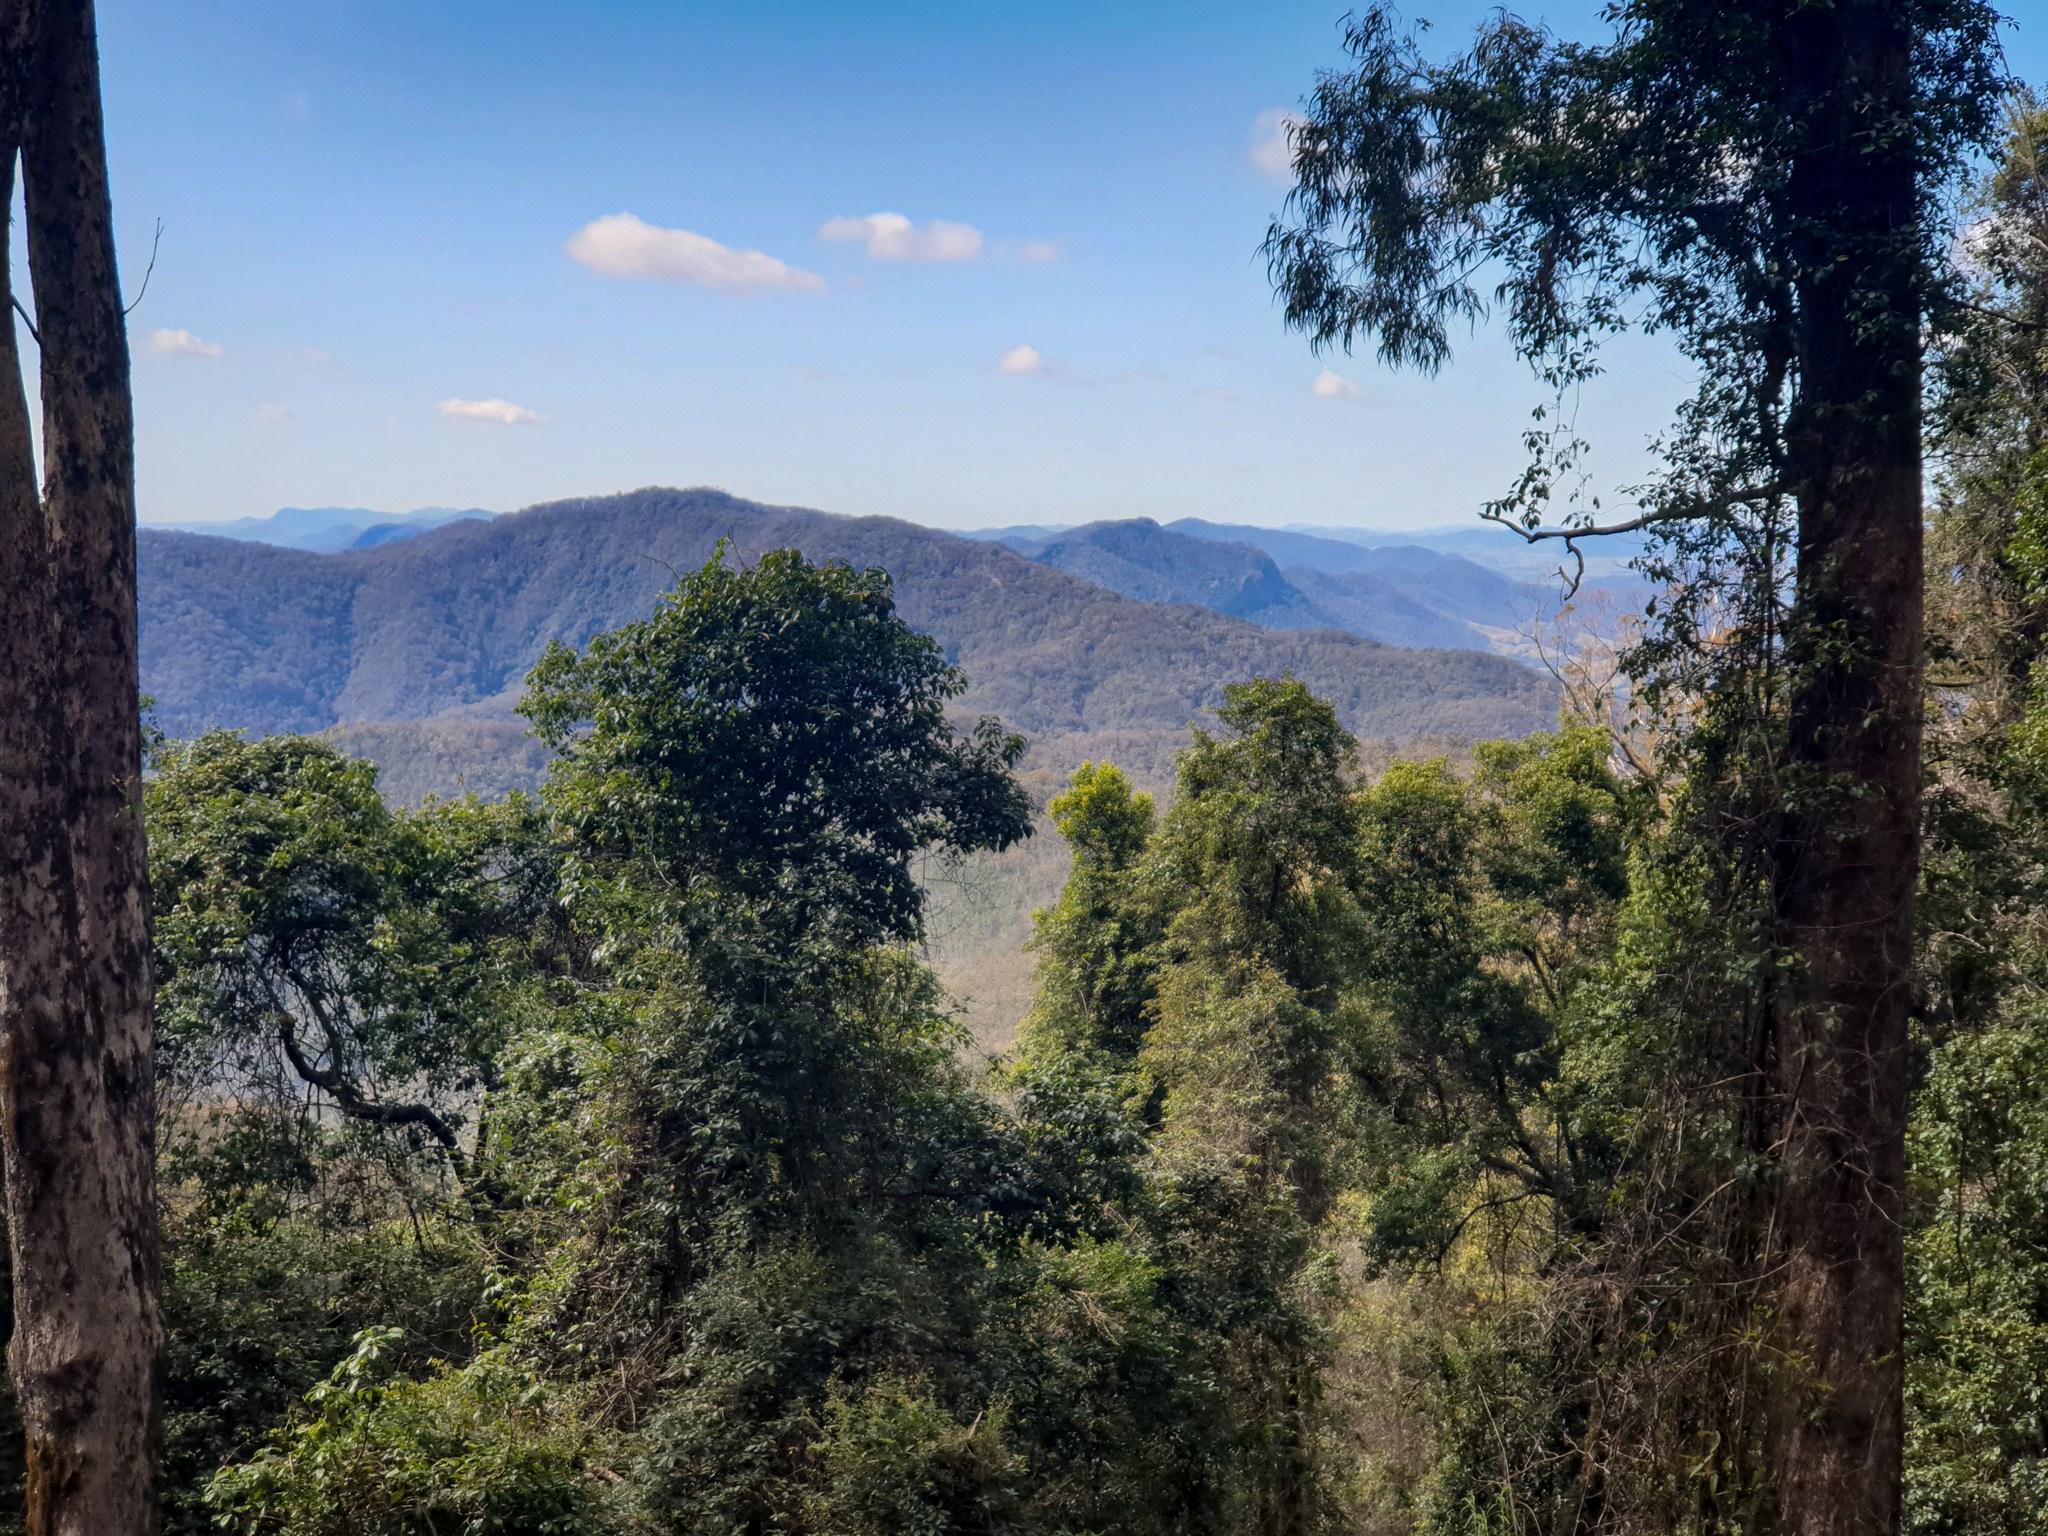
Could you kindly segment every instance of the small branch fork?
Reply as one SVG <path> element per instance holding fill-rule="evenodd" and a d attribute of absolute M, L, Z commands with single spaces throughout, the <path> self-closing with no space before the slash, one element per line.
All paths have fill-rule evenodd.
<path fill-rule="evenodd" d="M 125 306 L 122 312 L 124 316 L 131 314 L 142 302 L 157 262 L 164 225 L 160 217 L 156 222 L 150 256 L 141 285 L 134 301 Z M 23 305 L 18 295 L 10 293 L 10 303 L 39 349 L 43 345 L 36 322 Z"/>

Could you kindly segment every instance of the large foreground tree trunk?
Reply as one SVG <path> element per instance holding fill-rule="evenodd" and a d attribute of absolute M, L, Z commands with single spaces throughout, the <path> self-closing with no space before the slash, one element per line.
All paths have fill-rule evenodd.
<path fill-rule="evenodd" d="M 153 1531 L 160 1324 L 156 1301 L 151 994 L 138 723 L 132 415 L 124 318 L 116 272 L 91 0 L 0 0 L 0 127 L 8 193 L 19 152 L 40 367 L 45 480 L 40 494 L 12 319 L 0 344 L 0 1127 L 16 1324 L 8 1361 L 27 1437 L 27 1507 L 30 1532 L 99 1536 Z"/>
<path fill-rule="evenodd" d="M 1778 899 L 1786 939 L 1800 966 L 1780 1018 L 1774 1065 L 1781 1139 L 1774 1286 L 1783 1359 L 1774 1375 L 1772 1458 L 1780 1530 L 1793 1536 L 1896 1532 L 1902 1505 L 1903 1178 L 1908 1084 L 1907 1038 L 1921 784 L 1922 490 L 1915 138 L 1907 129 L 1912 38 L 1893 0 L 1844 0 L 1793 12 L 1788 63 L 1807 127 L 1792 169 L 1801 395 L 1788 443 L 1799 515 L 1787 828 Z"/>

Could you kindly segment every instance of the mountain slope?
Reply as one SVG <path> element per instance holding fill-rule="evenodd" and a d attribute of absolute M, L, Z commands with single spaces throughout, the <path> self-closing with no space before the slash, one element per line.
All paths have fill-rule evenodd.
<path fill-rule="evenodd" d="M 1389 645 L 1430 649 L 1485 649 L 1522 656 L 1534 623 L 1554 617 L 1560 605 L 1559 585 L 1520 581 L 1459 556 L 1410 545 L 1367 547 L 1296 531 L 1182 519 L 1165 527 L 1143 518 L 1099 523 L 1056 534 L 1016 529 L 999 541 L 1032 559 L 1141 600 L 1195 603 L 1276 629 L 1334 628 Z"/>
<path fill-rule="evenodd" d="M 1310 535 L 1323 543 L 1354 544 L 1378 550 L 1395 544 L 1460 556 L 1505 575 L 1524 580 L 1555 582 L 1560 563 L 1572 564 L 1554 542 L 1527 542 L 1508 529 L 1477 521 L 1398 532 L 1328 525 L 1293 524 L 1280 531 Z M 1581 543 L 1588 578 L 1611 587 L 1628 587 L 1638 580 L 1628 564 L 1649 547 L 1645 535 L 1634 532 L 1601 536 Z M 1234 536 L 1236 525 L 1213 525 L 1224 535 Z"/>
<path fill-rule="evenodd" d="M 905 619 L 939 639 L 971 679 L 964 708 L 996 713 L 1030 734 L 1182 728 L 1236 678 L 1291 671 L 1334 700 L 1355 732 L 1374 738 L 1464 738 L 1525 732 L 1549 721 L 1549 690 L 1521 667 L 1480 653 L 1400 651 L 1336 632 L 1272 632 L 1206 609 L 1135 602 L 996 547 L 901 522 L 761 506 L 709 490 L 647 492 L 554 504 L 484 522 L 459 522 L 399 543 L 326 556 L 146 528 L 140 537 L 144 679 L 165 729 L 181 734 L 214 725 L 315 731 L 340 723 L 422 720 L 441 715 L 508 720 L 524 676 L 551 638 L 574 642 L 647 613 L 676 571 L 704 561 L 723 537 L 742 558 L 781 545 L 892 571 Z"/>
<path fill-rule="evenodd" d="M 1169 531 L 1148 518 L 1095 523 L 1041 541 L 1022 551 L 1034 560 L 1140 601 L 1192 604 L 1273 628 L 1337 627 L 1285 579 L 1269 555 L 1248 543 L 1209 541 Z"/>
<path fill-rule="evenodd" d="M 1412 583 L 1362 571 L 1332 572 L 1303 567 L 1288 567 L 1282 575 L 1323 618 L 1324 624 L 1386 644 L 1417 648 L 1491 649 L 1490 636 L 1454 612 L 1444 612 Z"/>
<path fill-rule="evenodd" d="M 1249 544 L 1269 554 L 1280 566 L 1339 572 L 1368 569 L 1372 563 L 1371 551 L 1358 544 L 1302 532 L 1251 525 L 1220 524 L 1190 516 L 1165 525 L 1170 532 L 1211 542 Z"/>

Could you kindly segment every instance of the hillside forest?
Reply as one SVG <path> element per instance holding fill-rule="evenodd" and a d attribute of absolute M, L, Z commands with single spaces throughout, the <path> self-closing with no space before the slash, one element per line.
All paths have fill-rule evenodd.
<path fill-rule="evenodd" d="M 1777 1196 L 1743 1079 L 1762 976 L 1790 963 L 1759 935 L 1755 881 L 1725 851 L 1729 797 L 1748 792 L 1725 678 L 1648 670 L 1625 719 L 1578 690 L 1555 728 L 1367 772 L 1332 703 L 1294 677 L 1245 678 L 1186 740 L 1158 801 L 1109 761 L 1085 764 L 1049 802 L 1072 872 L 1035 930 L 1036 996 L 1014 1051 L 965 1051 L 958 1016 L 923 959 L 926 860 L 1012 847 L 1031 827 L 1016 734 L 950 713 L 966 679 L 898 613 L 887 573 L 774 550 L 747 561 L 717 551 L 646 618 L 542 655 L 518 706 L 552 756 L 538 794 L 387 804 L 373 766 L 308 735 L 154 737 L 146 802 L 155 895 L 166 1322 L 164 1522 L 174 1532 L 1711 1531 L 1767 1529 L 1777 1493 L 1760 1395 L 1786 1371 L 1749 1225 Z M 2038 921 L 2048 810 L 2040 365 L 2034 332 L 1970 319 L 1955 333 L 1929 435 L 1942 477 L 1929 540 L 1926 850 L 1913 946 L 1912 1085 L 1904 1211 L 1904 1528 L 2010 1534 L 2048 1529 L 2042 1384 L 2048 1377 L 2048 1084 Z M 1988 200 L 2034 211 L 2048 117 L 2021 107 Z M 2017 239 L 1997 302 L 2048 316 L 2048 269 Z"/>
<path fill-rule="evenodd" d="M 1556 642 L 1547 679 L 1499 654 L 1427 652 L 1117 596 L 1068 574 L 1163 530 L 1031 537 L 1033 551 L 914 541 L 883 519 L 751 547 L 719 537 L 710 493 L 656 493 L 449 526 L 338 553 L 240 548 L 237 588 L 211 539 L 164 534 L 141 552 L 170 583 L 136 630 L 125 417 L 87 389 L 43 391 L 61 474 L 8 500 L 28 428 L 0 418 L 0 513 L 40 532 L 0 546 L 12 673 L 0 676 L 0 1129 L 5 1135 L 11 1383 L 0 1404 L 0 1529 L 312 1536 L 1325 1536 L 2037 1536 L 2048 1531 L 2048 156 L 2048 109 L 1996 67 L 1995 15 L 1969 2 L 1741 6 L 1660 0 L 1615 6 L 1610 42 L 1578 46 L 1499 14 L 1469 53 L 1435 63 L 1387 11 L 1363 12 L 1290 136 L 1296 190 L 1265 246 L 1288 325 L 1401 367 L 1446 367 L 1457 322 L 1493 317 L 1559 403 L 1597 377 L 1602 341 L 1644 327 L 1677 345 L 1701 381 L 1628 509 L 1578 500 L 1585 447 L 1561 404 L 1537 413 L 1524 481 L 1485 516 L 1563 565 L 1562 608 L 1606 537 L 1629 537 L 1641 623 Z M 959 871 L 1056 837 L 1068 873 L 1032 921 L 1030 997 L 1012 1042 L 977 1040 L 934 965 L 935 894 Z M 106 270 L 55 275 L 47 229 L 32 240 L 47 377 L 109 379 L 123 365 L 104 186 L 73 219 Z M 533 744 L 509 793 L 402 793 L 338 723 L 504 731 L 512 714 Z M 22 22 L 63 69 L 21 97 L 31 220 L 53 216 L 50 143 L 97 119 L 88 11 L 37 2 Z M 693 551 L 629 617 L 606 551 L 660 529 Z M 1025 727 L 1151 752 L 1169 711 L 1195 717 L 1163 757 L 1032 767 Z M 427 601 L 578 544 L 510 605 Z M 1360 739 L 1418 699 L 1434 744 Z M 133 708 L 151 643 L 182 693 Z M 1171 545 L 1173 569 L 1208 582 L 1214 554 Z M 1023 651 L 1043 666 L 991 675 L 977 661 Z M 248 716 L 208 717 L 210 676 Z M 277 644 L 269 673 L 221 661 Z"/>

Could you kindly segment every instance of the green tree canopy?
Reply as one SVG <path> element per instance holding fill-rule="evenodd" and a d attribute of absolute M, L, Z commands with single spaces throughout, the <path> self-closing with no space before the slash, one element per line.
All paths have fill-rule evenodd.
<path fill-rule="evenodd" d="M 661 601 L 653 617 L 594 638 L 581 652 L 553 644 L 531 675 L 521 710 L 561 756 L 545 792 L 551 811 L 588 860 L 631 865 L 641 883 L 683 913 L 721 904 L 854 943 L 914 937 L 922 924 L 912 860 L 920 851 L 1002 849 L 1029 834 L 1029 805 L 1010 774 L 1023 742 L 986 718 L 963 737 L 947 720 L 946 705 L 965 685 L 938 645 L 897 618 L 887 573 L 811 563 L 793 550 L 771 551 L 751 568 L 728 563 L 722 550 Z"/>
<path fill-rule="evenodd" d="M 310 737 L 276 737 L 255 741 L 221 731 L 163 748 L 144 796 L 152 846 L 161 1074 L 185 1096 L 293 1105 L 311 1088 L 347 1120 L 404 1138 L 427 1137 L 461 1171 L 463 1107 L 494 1082 L 507 1024 L 498 987 L 507 948 L 525 939 L 552 898 L 553 867 L 526 802 L 437 804 L 416 812 L 391 812 L 377 794 L 375 768 Z"/>

